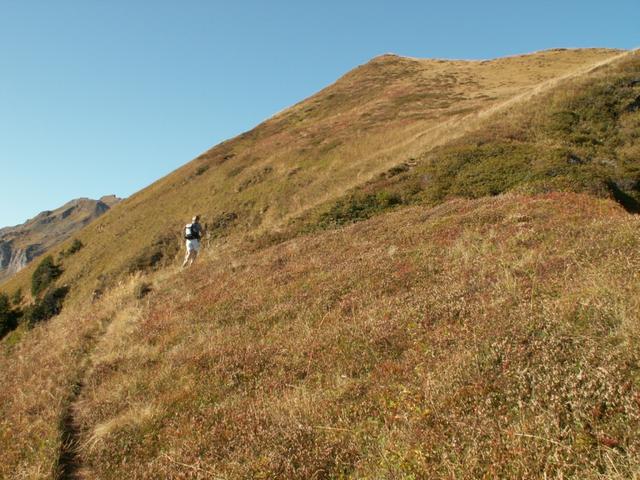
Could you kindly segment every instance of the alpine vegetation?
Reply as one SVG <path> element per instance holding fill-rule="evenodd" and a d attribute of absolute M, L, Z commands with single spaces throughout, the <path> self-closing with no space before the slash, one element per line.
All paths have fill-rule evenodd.
<path fill-rule="evenodd" d="M 38 265 L 30 265 L 0 286 L 0 476 L 4 478 L 72 478 L 112 480 L 127 478 L 296 479 L 551 478 L 626 479 L 640 476 L 640 175 L 640 53 L 606 49 L 562 49 L 485 61 L 423 60 L 384 54 L 357 68 L 328 87 L 243 134 L 222 143 L 122 202 L 78 232 L 77 239 L 52 247 Z"/>

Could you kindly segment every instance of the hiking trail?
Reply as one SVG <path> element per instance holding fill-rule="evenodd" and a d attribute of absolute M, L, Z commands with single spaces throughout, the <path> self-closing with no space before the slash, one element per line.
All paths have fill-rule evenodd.
<path fill-rule="evenodd" d="M 62 480 L 78 480 L 83 478 L 82 473 L 83 464 L 80 452 L 81 436 L 82 430 L 80 421 L 78 420 L 77 407 L 85 387 L 87 379 L 93 365 L 92 356 L 101 340 L 107 335 L 108 328 L 114 320 L 115 314 L 100 320 L 94 332 L 86 336 L 86 341 L 81 347 L 78 369 L 75 378 L 71 383 L 70 390 L 65 406 L 62 412 L 60 423 L 61 442 L 57 462 L 57 479 Z"/>

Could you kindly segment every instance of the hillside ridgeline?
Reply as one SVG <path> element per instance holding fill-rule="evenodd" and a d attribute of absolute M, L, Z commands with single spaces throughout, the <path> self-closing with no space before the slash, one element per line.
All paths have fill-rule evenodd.
<path fill-rule="evenodd" d="M 53 283 L 71 288 L 61 314 L 30 329 L 22 325 L 2 340 L 0 360 L 0 476 L 19 478 L 289 478 L 633 478 L 640 475 L 640 369 L 638 323 L 640 316 L 640 222 L 634 213 L 640 200 L 640 57 L 637 53 L 595 49 L 550 51 L 483 62 L 419 60 L 384 55 L 351 72 L 330 87 L 241 136 L 220 145 L 118 205 L 77 235 L 85 247 L 60 261 L 61 274 Z M 202 260 L 187 272 L 177 268 L 181 226 L 194 211 L 202 214 L 210 229 Z M 26 268 L 3 287 L 8 294 L 29 282 L 33 268 Z M 90 289 L 100 289 L 101 295 L 88 302 Z"/>
<path fill-rule="evenodd" d="M 334 201 L 350 190 L 403 163 L 412 162 L 437 146 L 457 138 L 506 106 L 539 90 L 552 87 L 559 79 L 580 74 L 621 55 L 621 51 L 602 49 L 557 50 L 487 61 L 422 60 L 384 55 L 352 71 L 324 90 L 277 115 L 248 132 L 213 148 L 178 170 L 120 203 L 109 214 L 85 229 L 79 239 L 87 246 L 65 264 L 65 272 L 59 281 L 76 284 L 70 297 L 87 299 L 92 291 L 113 284 L 123 274 L 165 266 L 172 263 L 179 248 L 181 226 L 195 213 L 200 213 L 208 224 L 211 243 L 215 245 L 226 238 L 277 230 L 315 207 Z M 6 290 L 26 289 L 31 270 L 27 270 L 6 286 Z"/>
<path fill-rule="evenodd" d="M 95 200 L 84 198 L 73 200 L 52 211 L 44 211 L 19 226 L 0 228 L 0 281 L 5 280 L 22 269 L 34 259 L 50 249 L 62 243 L 75 233 L 100 216 L 121 200 L 115 196 L 111 195 Z"/>

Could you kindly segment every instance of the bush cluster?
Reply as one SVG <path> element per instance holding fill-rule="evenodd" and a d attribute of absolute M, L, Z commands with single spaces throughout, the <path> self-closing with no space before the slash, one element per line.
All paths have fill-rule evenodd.
<path fill-rule="evenodd" d="M 28 326 L 32 326 L 39 322 L 47 320 L 61 312 L 64 299 L 70 290 L 68 286 L 59 287 L 50 289 L 42 298 L 37 300 L 25 310 L 23 317 Z"/>
<path fill-rule="evenodd" d="M 61 267 L 54 262 L 53 257 L 49 255 L 50 256 L 45 257 L 36 268 L 32 275 L 31 291 L 34 297 L 36 297 L 50 286 L 62 273 Z"/>
<path fill-rule="evenodd" d="M 24 323 L 30 328 L 39 322 L 47 320 L 61 312 L 64 300 L 69 291 L 69 286 L 54 287 L 53 283 L 62 273 L 61 267 L 54 262 L 52 256 L 47 256 L 38 265 L 32 275 L 32 293 L 35 301 L 22 310 L 20 306 L 23 300 L 22 291 L 18 290 L 10 297 L 4 293 L 0 293 L 0 338 L 17 328 L 19 323 Z"/>
<path fill-rule="evenodd" d="M 331 206 L 329 210 L 321 214 L 318 224 L 322 227 L 326 227 L 334 225 L 342 225 L 368 219 L 374 215 L 388 209 L 403 203 L 402 199 L 398 194 L 382 191 L 375 194 L 370 193 L 366 194 L 354 194 L 345 199 L 341 199 Z"/>
<path fill-rule="evenodd" d="M 515 112 L 503 118 L 497 117 L 480 129 L 461 138 L 425 153 L 414 162 L 400 164 L 355 192 L 335 203 L 322 217 L 320 223 L 339 225 L 367 218 L 385 210 L 384 202 L 378 202 L 378 195 L 391 190 L 405 203 L 422 202 L 435 205 L 454 197 L 476 198 L 496 195 L 511 191 L 528 194 L 546 193 L 552 191 L 567 191 L 583 193 L 614 199 L 629 211 L 640 212 L 640 168 L 637 161 L 640 150 L 638 131 L 640 124 L 640 62 L 626 63 L 615 75 L 602 75 L 568 88 L 553 90 L 526 111 Z"/>
<path fill-rule="evenodd" d="M 202 165 L 197 168 L 195 172 L 195 176 L 199 176 L 203 174 L 209 169 L 209 165 Z"/>
<path fill-rule="evenodd" d="M 60 257 L 63 258 L 68 257 L 76 253 L 84 247 L 84 244 L 78 239 L 74 239 L 71 245 L 67 249 L 60 252 Z"/>
<path fill-rule="evenodd" d="M 11 301 L 14 306 L 18 306 L 22 303 L 23 299 L 22 290 L 23 289 L 19 288 L 12 294 L 11 299 Z"/>
<path fill-rule="evenodd" d="M 178 252 L 180 248 L 180 242 L 175 232 L 165 232 L 155 238 L 152 244 L 144 248 L 134 257 L 128 262 L 127 267 L 128 273 L 152 271 L 169 264 Z"/>
<path fill-rule="evenodd" d="M 11 308 L 9 298 L 5 293 L 0 293 L 0 338 L 4 337 L 9 332 L 17 327 L 18 320 L 20 312 Z"/>

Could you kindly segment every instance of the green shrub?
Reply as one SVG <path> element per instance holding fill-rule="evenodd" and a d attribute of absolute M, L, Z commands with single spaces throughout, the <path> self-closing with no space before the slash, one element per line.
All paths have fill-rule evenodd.
<path fill-rule="evenodd" d="M 16 328 L 18 316 L 18 312 L 11 309 L 9 298 L 6 294 L 0 292 L 0 338 L 1 338 L 12 330 Z"/>
<path fill-rule="evenodd" d="M 39 322 L 47 320 L 61 312 L 64 299 L 69 291 L 69 286 L 63 286 L 48 291 L 41 300 L 37 300 L 24 311 L 24 319 L 30 327 Z"/>
<path fill-rule="evenodd" d="M 202 165 L 197 168 L 195 172 L 195 176 L 199 176 L 205 173 L 209 168 L 209 166 L 207 165 Z"/>
<path fill-rule="evenodd" d="M 360 194 L 354 194 L 344 199 L 339 200 L 331 206 L 329 210 L 321 214 L 318 222 L 319 226 L 324 227 L 335 225 L 342 225 L 368 219 L 378 213 L 403 203 L 402 198 L 397 194 L 386 191 L 382 191 L 377 193 Z"/>
<path fill-rule="evenodd" d="M 68 256 L 72 255 L 82 249 L 84 245 L 79 239 L 74 239 L 72 243 L 69 248 L 65 251 L 66 256 Z"/>
<path fill-rule="evenodd" d="M 402 199 L 398 194 L 386 191 L 381 191 L 376 196 L 376 201 L 379 209 L 383 210 L 386 209 L 391 208 L 402 203 Z"/>
<path fill-rule="evenodd" d="M 22 290 L 21 288 L 18 288 L 13 294 L 11 297 L 11 301 L 14 306 L 18 306 L 22 303 L 23 299 Z"/>
<path fill-rule="evenodd" d="M 59 260 L 61 260 L 72 255 L 76 253 L 84 247 L 84 244 L 78 239 L 74 239 L 71 245 L 65 250 L 63 250 L 59 252 Z"/>
<path fill-rule="evenodd" d="M 320 216 L 319 226 L 338 225 L 368 218 L 385 210 L 385 201 L 376 197 L 376 192 L 393 191 L 406 204 L 421 202 L 433 205 L 452 197 L 478 198 L 512 191 L 529 194 L 556 191 L 580 192 L 614 199 L 630 212 L 640 212 L 640 138 L 639 134 L 640 120 L 640 62 L 634 60 L 615 72 L 603 73 L 571 86 L 556 89 L 527 105 L 527 110 L 514 115 L 497 116 L 481 128 L 447 144 L 428 151 L 406 164 L 397 165 L 335 203 Z"/>
<path fill-rule="evenodd" d="M 548 126 L 550 132 L 557 132 L 563 135 L 570 134 L 579 121 L 578 115 L 572 111 L 563 110 L 552 112 L 550 115 Z"/>
<path fill-rule="evenodd" d="M 130 260 L 126 266 L 128 273 L 151 271 L 170 264 L 173 259 L 179 251 L 181 242 L 177 233 L 165 233 L 156 237 L 152 243 L 143 249 L 134 257 Z"/>
<path fill-rule="evenodd" d="M 50 256 L 45 257 L 36 268 L 32 275 L 32 279 L 31 290 L 34 297 L 37 296 L 51 285 L 53 281 L 59 277 L 62 273 L 61 267 L 54 262 L 53 257 L 49 255 Z"/>
<path fill-rule="evenodd" d="M 582 86 L 579 90 L 567 92 L 557 92 L 554 96 L 554 106 L 548 110 L 546 118 L 543 122 L 543 131 L 555 139 L 584 148 L 594 155 L 603 149 L 614 149 L 625 139 L 621 137 L 620 120 L 625 114 L 634 113 L 633 105 L 640 93 L 634 79 L 638 72 L 631 71 L 617 78 L 606 78 L 591 82 Z"/>

